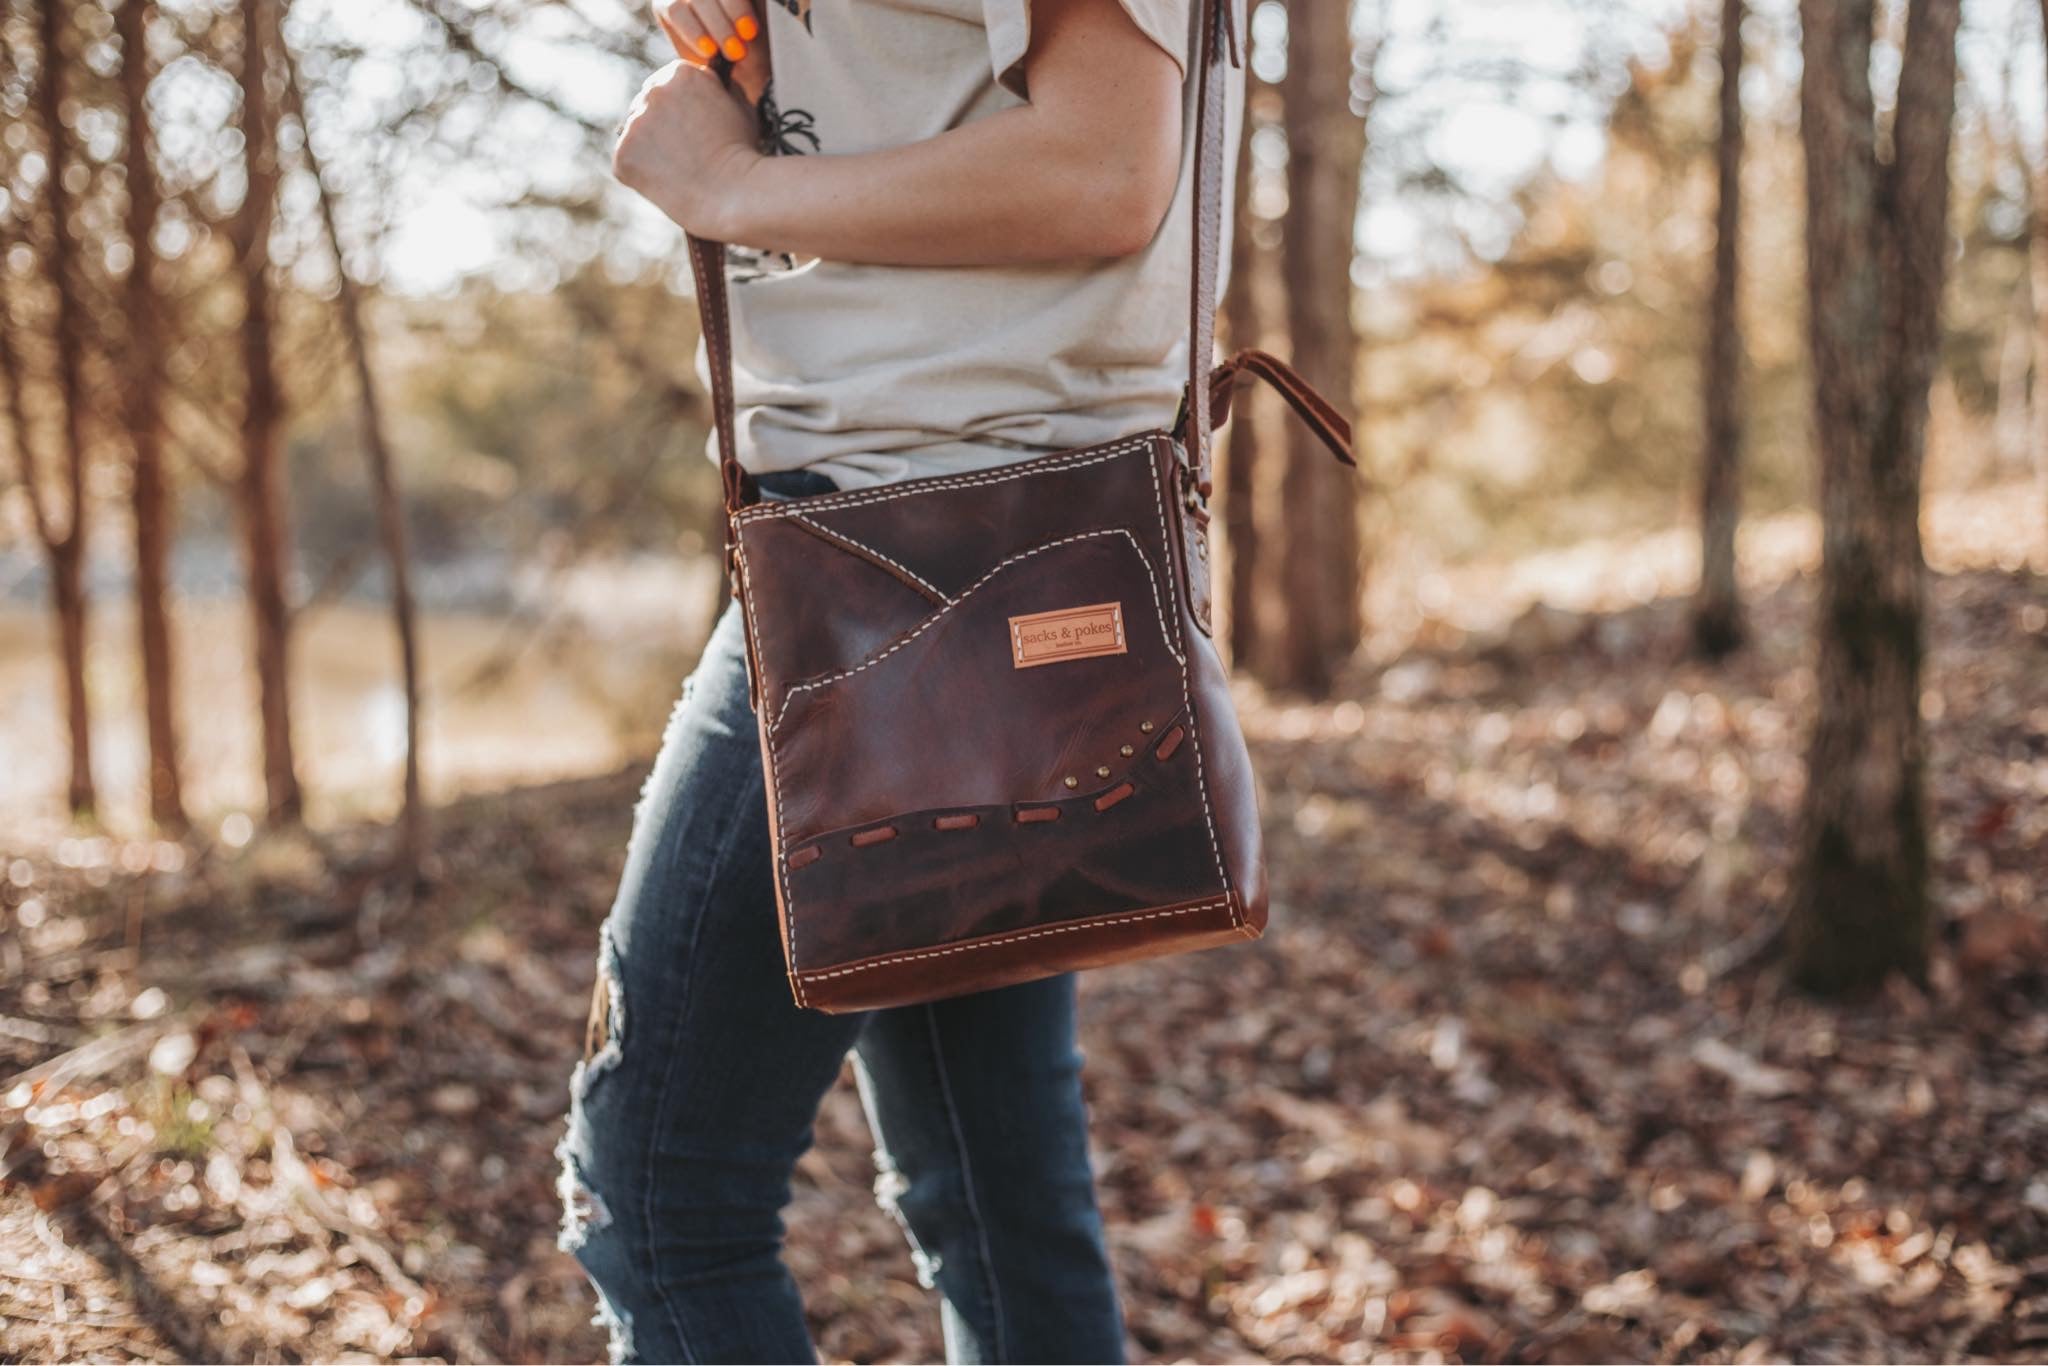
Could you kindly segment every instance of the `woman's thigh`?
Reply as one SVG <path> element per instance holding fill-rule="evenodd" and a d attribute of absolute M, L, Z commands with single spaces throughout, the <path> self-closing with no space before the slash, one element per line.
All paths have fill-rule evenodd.
<path fill-rule="evenodd" d="M 779 1257 L 791 1171 L 809 1142 L 817 1105 L 837 1075 L 861 1021 L 797 1009 L 784 977 L 755 722 L 747 701 L 740 621 L 728 610 L 685 688 L 635 817 L 625 872 L 603 935 L 589 1059 L 578 1071 L 569 1133 L 563 1144 L 564 1241 L 592 1275 L 625 1355 L 650 1360 L 809 1360 L 800 1302 Z"/>
<path fill-rule="evenodd" d="M 856 1047 L 860 1088 L 877 1138 L 878 1192 L 904 1223 L 924 1281 L 944 1291 L 949 1359 L 956 1361 L 1112 1362 L 1123 1359 L 1122 1323 L 1094 1192 L 1076 1027 L 1073 977 L 1065 976 L 928 1004 L 877 1012 L 869 1017 Z"/>

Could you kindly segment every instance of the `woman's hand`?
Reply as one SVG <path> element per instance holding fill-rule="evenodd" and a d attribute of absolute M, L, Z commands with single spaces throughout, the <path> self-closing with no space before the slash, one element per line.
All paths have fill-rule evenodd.
<path fill-rule="evenodd" d="M 687 231 L 713 240 L 727 240 L 731 209 L 740 179 L 762 158 L 757 148 L 757 125 L 754 111 L 709 68 L 678 59 L 649 76 L 636 97 L 613 150 L 613 170 L 619 181 L 642 195 Z"/>
<path fill-rule="evenodd" d="M 620 132 L 613 156 L 614 174 L 691 233 L 723 241 L 735 185 L 758 157 L 758 125 L 754 111 L 769 81 L 769 53 L 765 33 L 748 0 L 652 0 L 653 15 L 680 59 L 656 72 L 643 85 Z M 722 67 L 730 71 L 730 85 L 717 73 Z"/>
<path fill-rule="evenodd" d="M 752 103 L 758 103 L 769 79 L 769 50 L 763 27 L 748 0 L 652 0 L 653 14 L 680 58 L 694 65 L 707 68 L 721 55 L 731 65 L 734 82 Z"/>

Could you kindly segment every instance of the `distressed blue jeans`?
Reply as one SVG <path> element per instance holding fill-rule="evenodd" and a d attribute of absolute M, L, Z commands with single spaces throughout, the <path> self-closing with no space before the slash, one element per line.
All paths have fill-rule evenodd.
<path fill-rule="evenodd" d="M 1090 1169 L 1071 976 L 928 1004 L 840 1017 L 797 1008 L 790 996 L 779 942 L 761 761 L 747 690 L 741 621 L 728 609 L 683 690 L 634 821 L 624 874 L 603 933 L 587 1057 L 575 1074 L 569 1130 L 562 1144 L 563 1242 L 594 1282 L 617 1360 L 671 1362 L 813 1361 L 798 1289 L 779 1257 L 794 1165 L 810 1144 L 815 1113 L 849 1051 L 876 1143 L 877 1195 L 904 1227 L 921 1282 L 939 1291 L 948 1358 L 965 1362 L 1111 1362 L 1123 1359 L 1122 1329 Z M 831 489 L 820 475 L 764 479 L 770 496 L 801 496 Z"/>

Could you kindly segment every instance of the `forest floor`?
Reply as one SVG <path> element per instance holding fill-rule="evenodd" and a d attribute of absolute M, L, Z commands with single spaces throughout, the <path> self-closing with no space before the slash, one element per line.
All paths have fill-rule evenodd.
<path fill-rule="evenodd" d="M 1101 1188 L 1136 1352 L 1164 1360 L 2022 1360 L 2048 1355 L 2048 580 L 1994 561 L 1936 577 L 1927 693 L 1940 939 L 1930 980 L 1845 1007 L 1791 993 L 1767 950 L 1785 893 L 1808 707 L 1810 581 L 1795 573 L 1757 594 L 1752 647 L 1718 669 L 1684 660 L 1682 604 L 1669 597 L 1611 612 L 1538 611 L 1485 638 L 1458 633 L 1349 675 L 1330 704 L 1242 695 L 1267 794 L 1276 910 L 1265 943 L 1088 974 L 1081 1005 Z M 594 1360 L 605 1346 L 575 1265 L 556 1248 L 555 1159 L 604 916 L 641 774 L 626 773 L 467 800 L 437 814 L 438 853 L 428 891 L 403 901 L 377 878 L 378 828 L 263 840 L 242 851 L 76 837 L 0 856 L 0 1358 L 231 1361 L 330 1359 Z M 937 1315 L 894 1224 L 874 1205 L 868 1139 L 849 1085 L 829 1097 L 791 1209 L 789 1257 L 828 1360 L 929 1360 L 941 1354 Z"/>

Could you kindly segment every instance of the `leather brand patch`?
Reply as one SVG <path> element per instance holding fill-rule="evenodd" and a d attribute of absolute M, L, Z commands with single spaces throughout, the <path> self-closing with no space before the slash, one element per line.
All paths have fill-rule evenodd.
<path fill-rule="evenodd" d="M 1009 623 L 1014 667 L 1025 668 L 1077 659 L 1127 653 L 1127 648 L 1120 602 L 1111 602 L 1011 617 Z"/>

